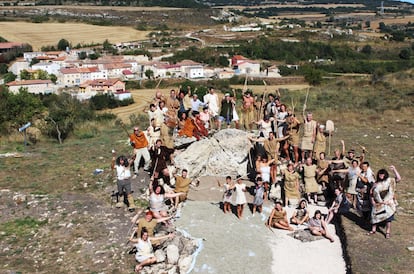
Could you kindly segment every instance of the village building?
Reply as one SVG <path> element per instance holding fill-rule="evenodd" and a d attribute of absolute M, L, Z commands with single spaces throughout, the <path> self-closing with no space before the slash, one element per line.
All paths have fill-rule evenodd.
<path fill-rule="evenodd" d="M 78 86 L 82 83 L 89 80 L 104 79 L 108 78 L 107 72 L 104 70 L 102 71 L 97 68 L 99 67 L 86 67 L 82 68 L 61 68 L 58 77 L 58 83 L 67 87 L 72 86 Z"/>
<path fill-rule="evenodd" d="M 0 42 L 0 54 L 6 53 L 9 52 L 15 52 L 15 51 L 23 49 L 23 47 L 26 45 L 22 43 L 12 42 Z"/>
<path fill-rule="evenodd" d="M 235 55 L 231 58 L 230 63 L 236 75 L 241 75 L 245 74 L 254 75 L 260 75 L 260 63 L 256 61 L 251 60 L 241 55 Z"/>
<path fill-rule="evenodd" d="M 89 98 L 97 94 L 113 94 L 125 92 L 125 83 L 118 79 L 111 78 L 109 79 L 102 79 L 88 80 L 84 82 L 82 82 L 79 86 L 79 93 L 84 95 L 85 96 L 89 96 Z"/>
<path fill-rule="evenodd" d="M 13 81 L 6 84 L 8 87 L 10 92 L 14 93 L 14 94 L 18 93 L 21 88 L 26 88 L 29 93 L 36 94 L 46 94 L 55 93 L 56 91 L 56 87 L 51 80 L 22 80 L 20 81 Z"/>

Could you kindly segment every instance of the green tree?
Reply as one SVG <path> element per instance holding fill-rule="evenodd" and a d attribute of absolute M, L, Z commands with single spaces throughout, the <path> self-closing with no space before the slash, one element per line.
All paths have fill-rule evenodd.
<path fill-rule="evenodd" d="M 65 51 L 67 47 L 71 46 L 70 45 L 69 41 L 65 39 L 61 39 L 58 41 L 57 48 L 58 50 L 62 50 Z"/>
<path fill-rule="evenodd" d="M 372 51 L 372 47 L 370 45 L 366 45 L 362 48 L 361 52 L 367 55 L 371 55 Z"/>
<path fill-rule="evenodd" d="M 35 119 L 43 112 L 44 108 L 39 98 L 34 95 L 27 92 L 27 89 L 21 88 L 18 93 L 14 94 L 6 91 L 0 93 L 0 128 L 3 133 L 6 133 L 18 128 L 24 124 Z"/>
<path fill-rule="evenodd" d="M 94 60 L 98 59 L 100 56 L 98 53 L 91 53 L 93 54 L 89 54 L 88 57 L 89 59 Z"/>
<path fill-rule="evenodd" d="M 87 105 L 83 104 L 78 100 L 69 94 L 65 93 L 60 95 L 53 95 L 43 101 L 48 109 L 49 113 L 46 118 L 47 124 L 42 130 L 49 136 L 57 139 L 61 143 L 71 134 L 73 130 L 76 123 L 79 123 L 87 120 L 91 120 L 94 116 L 94 113 Z"/>
<path fill-rule="evenodd" d="M 14 73 L 10 72 L 9 72 L 5 74 L 3 78 L 5 83 L 8 83 L 14 81 L 17 77 Z"/>
<path fill-rule="evenodd" d="M 23 80 L 28 80 L 32 79 L 32 77 L 31 73 L 26 70 L 22 70 L 20 73 L 20 79 Z"/>
<path fill-rule="evenodd" d="M 30 67 L 31 66 L 40 62 L 37 58 L 33 58 L 30 63 Z"/>
<path fill-rule="evenodd" d="M 408 60 L 411 58 L 412 53 L 411 49 L 407 48 L 403 49 L 402 49 L 399 54 L 399 58 L 401 59 Z"/>
<path fill-rule="evenodd" d="M 227 57 L 221 55 L 221 56 L 218 57 L 218 62 L 219 66 L 226 67 L 230 66 L 229 65 L 229 61 Z"/>
<path fill-rule="evenodd" d="M 318 69 L 316 69 L 312 67 L 305 67 L 303 71 L 303 74 L 306 81 L 311 85 L 317 85 L 321 84 L 322 80 L 322 71 Z"/>
<path fill-rule="evenodd" d="M 38 70 L 36 71 L 37 75 L 37 79 L 45 80 L 49 79 L 49 76 L 47 72 L 43 70 Z"/>
<path fill-rule="evenodd" d="M 402 31 L 395 31 L 391 33 L 392 35 L 392 40 L 399 42 L 403 42 L 405 39 L 405 33 Z"/>
<path fill-rule="evenodd" d="M 6 74 L 8 72 L 8 68 L 7 64 L 3 63 L 0 63 L 0 74 Z"/>
<path fill-rule="evenodd" d="M 108 40 L 107 38 L 103 43 L 103 48 L 105 51 L 109 51 L 113 49 L 112 45 Z"/>
<path fill-rule="evenodd" d="M 57 81 L 57 76 L 55 74 L 51 74 L 50 73 L 49 78 L 55 85 Z"/>
<path fill-rule="evenodd" d="M 154 74 L 155 73 L 151 70 L 149 69 L 144 72 L 145 76 L 149 79 L 153 78 Z"/>
<path fill-rule="evenodd" d="M 84 51 L 82 51 L 78 53 L 78 58 L 81 60 L 83 60 L 87 58 L 87 53 Z"/>

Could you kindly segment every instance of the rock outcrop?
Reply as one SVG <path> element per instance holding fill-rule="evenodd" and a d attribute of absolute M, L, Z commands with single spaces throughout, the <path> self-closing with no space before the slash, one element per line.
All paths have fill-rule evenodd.
<path fill-rule="evenodd" d="M 190 177 L 195 178 L 212 175 L 220 176 L 233 175 L 231 176 L 239 175 L 243 176 L 247 174 L 247 164 L 249 160 L 249 156 L 250 142 L 247 137 L 247 133 L 243 131 L 235 129 L 225 129 L 216 133 L 210 137 L 193 143 L 184 151 L 178 154 L 175 158 L 175 164 L 178 169 L 188 169 Z"/>

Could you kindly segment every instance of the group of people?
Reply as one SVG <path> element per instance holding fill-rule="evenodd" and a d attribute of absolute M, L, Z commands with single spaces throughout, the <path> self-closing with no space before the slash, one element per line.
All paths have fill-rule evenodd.
<path fill-rule="evenodd" d="M 175 175 L 175 186 L 170 183 L 171 175 L 167 165 L 174 164 L 174 148 L 173 141 L 176 136 L 194 137 L 198 140 L 207 137 L 210 130 L 220 130 L 224 124 L 229 128 L 233 122 L 236 128 L 242 127 L 250 131 L 254 128 L 258 130 L 258 136 L 248 136 L 249 140 L 254 144 L 251 151 L 255 157 L 255 161 L 250 163 L 254 171 L 253 204 L 252 213 L 262 212 L 263 203 L 268 200 L 274 200 L 275 206 L 266 222 L 267 226 L 281 229 L 292 230 L 292 224 L 301 225 L 306 224 L 312 234 L 324 236 L 333 242 L 333 237 L 328 233 L 327 226 L 337 214 L 343 214 L 354 208 L 372 222 L 372 229 L 368 234 L 375 234 L 379 223 L 386 223 L 386 238 L 390 237 L 391 222 L 396 209 L 395 190 L 396 183 L 402 179 L 394 166 L 390 167 L 396 178 L 391 178 L 385 169 L 379 170 L 376 177 L 365 158 L 366 150 L 363 146 L 360 156 L 356 156 L 356 151 L 352 149 L 346 153 L 345 144 L 341 140 L 342 150 L 336 149 L 331 160 L 326 158 L 327 138 L 333 132 L 325 130 L 325 125 L 314 121 L 312 113 L 303 111 L 303 120 L 299 118 L 281 102 L 280 97 L 271 94 L 259 101 L 248 91 L 244 93 L 239 118 L 235 93 L 226 93 L 220 103 L 215 89 L 210 87 L 202 102 L 189 87 L 186 92 L 180 91 L 177 97 L 174 89 L 167 98 L 157 91 L 148 111 L 150 125 L 144 132 L 137 125 L 129 136 L 130 143 L 133 148 L 133 156 L 129 159 L 124 156 L 113 155 L 112 168 L 116 170 L 118 193 L 125 195 L 124 201 L 131 212 L 136 209 L 131 192 L 131 179 L 137 176 L 142 162 L 143 170 L 151 175 L 149 202 L 150 206 L 145 218 L 147 224 L 142 226 L 142 217 L 137 223 L 137 234 L 139 239 L 130 238 L 132 242 L 137 242 L 137 250 L 143 249 L 138 260 L 137 270 L 148 264 L 154 263 L 149 243 L 158 241 L 151 232 L 156 224 L 170 225 L 172 220 L 165 202 L 168 201 L 172 208 L 177 208 L 180 202 L 186 199 L 191 181 L 186 170 L 182 170 L 181 175 Z M 238 176 L 235 183 L 229 175 L 224 184 L 223 213 L 231 212 L 234 195 L 238 218 L 243 218 L 247 189 L 242 177 Z M 332 200 L 326 219 L 318 209 L 311 218 L 307 209 L 307 203 L 317 204 L 320 195 Z M 289 220 L 283 207 L 295 203 L 299 205 Z M 122 201 L 116 206 L 123 206 Z"/>

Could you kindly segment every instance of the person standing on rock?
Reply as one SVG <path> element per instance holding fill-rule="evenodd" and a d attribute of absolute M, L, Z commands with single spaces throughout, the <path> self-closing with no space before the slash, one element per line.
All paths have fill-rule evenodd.
<path fill-rule="evenodd" d="M 317 171 L 317 167 L 316 165 L 312 163 L 312 158 L 309 156 L 306 160 L 305 165 L 300 165 L 300 170 L 303 171 L 304 177 L 305 188 L 307 195 L 308 203 L 315 204 L 317 204 L 317 195 L 319 191 L 319 186 L 316 180 Z M 313 196 L 313 201 L 312 198 L 312 194 Z"/>
<path fill-rule="evenodd" d="M 173 162 L 173 158 L 172 154 L 174 153 L 174 149 L 169 148 L 163 145 L 161 140 L 157 140 L 155 146 L 151 148 L 149 152 L 151 156 L 152 162 L 153 175 L 154 179 L 159 179 L 161 174 L 165 184 L 170 184 L 170 176 L 169 171 L 167 167 L 167 162 L 169 161 Z"/>
<path fill-rule="evenodd" d="M 312 157 L 312 154 L 316 138 L 317 128 L 317 123 L 314 119 L 313 121 L 313 116 L 311 112 L 308 112 L 304 117 L 304 121 L 303 128 L 304 128 L 302 140 L 301 144 L 302 156 L 302 162 L 303 160 L 304 162 L 307 157 Z"/>
<path fill-rule="evenodd" d="M 262 206 L 264 202 L 265 196 L 265 189 L 263 185 L 262 179 L 263 178 L 259 177 L 257 179 L 257 184 L 255 190 L 255 196 L 253 202 L 253 208 L 252 213 L 254 217 L 256 210 L 257 209 L 259 213 L 262 213 Z"/>
<path fill-rule="evenodd" d="M 251 91 L 246 91 L 244 95 L 243 94 L 242 109 L 240 122 L 242 125 L 247 130 L 252 130 L 252 126 L 254 119 L 255 115 L 255 100 L 251 93 Z"/>
<path fill-rule="evenodd" d="M 231 207 L 232 199 L 233 194 L 234 184 L 232 181 L 231 176 L 227 176 L 226 178 L 226 182 L 223 185 L 224 189 L 223 200 L 223 212 L 225 213 L 229 212 L 230 214 L 232 211 Z M 222 186 L 218 180 L 218 186 L 220 187 Z"/>
<path fill-rule="evenodd" d="M 238 175 L 237 178 L 237 183 L 232 187 L 235 189 L 236 197 L 237 213 L 237 217 L 240 219 L 242 219 L 243 215 L 244 206 L 247 202 L 245 193 L 246 191 L 246 184 L 242 183 L 242 180 L 240 175 Z"/>
<path fill-rule="evenodd" d="M 131 165 L 134 161 L 133 159 L 129 159 L 125 156 L 122 155 L 115 159 L 115 152 L 113 152 L 113 156 L 111 166 L 112 170 L 116 170 L 118 195 L 124 195 L 124 200 L 126 200 L 129 211 L 134 211 L 136 207 L 132 195 L 130 177 L 131 179 L 131 173 L 130 169 Z M 117 208 L 123 207 L 123 202 L 118 202 L 116 205 Z"/>
<path fill-rule="evenodd" d="M 133 147 L 134 151 L 135 158 L 134 165 L 134 173 L 133 179 L 137 177 L 139 166 L 139 164 L 141 160 L 143 157 L 145 162 L 144 166 L 144 170 L 149 172 L 150 160 L 150 155 L 148 149 L 148 144 L 149 144 L 144 132 L 140 131 L 139 127 L 135 127 L 134 129 L 134 133 L 129 136 L 131 145 Z"/>
<path fill-rule="evenodd" d="M 183 169 L 181 175 L 176 175 L 175 178 L 175 184 L 174 193 L 183 193 L 176 197 L 175 198 L 175 208 L 177 208 L 180 202 L 186 201 L 189 190 L 189 186 L 192 180 L 188 177 L 188 173 L 187 169 Z"/>
<path fill-rule="evenodd" d="M 218 96 L 215 92 L 215 90 L 213 87 L 209 87 L 209 93 L 208 93 L 203 97 L 204 103 L 208 105 L 208 111 L 210 115 L 214 122 L 216 131 L 217 130 L 220 130 L 219 125 L 218 114 L 219 116 L 219 100 Z M 210 126 L 210 130 L 211 129 L 214 127 Z"/>
<path fill-rule="evenodd" d="M 149 237 L 148 232 L 144 227 L 141 232 L 140 238 L 136 239 L 130 238 L 130 242 L 134 243 L 137 250 L 135 257 L 136 261 L 140 263 L 135 267 L 135 272 L 141 271 L 144 266 L 150 265 L 156 263 L 156 258 L 152 246 L 152 241 L 158 241 L 166 239 L 172 239 L 174 236 L 173 232 L 165 236 L 155 237 Z"/>

